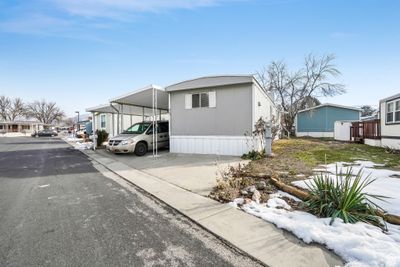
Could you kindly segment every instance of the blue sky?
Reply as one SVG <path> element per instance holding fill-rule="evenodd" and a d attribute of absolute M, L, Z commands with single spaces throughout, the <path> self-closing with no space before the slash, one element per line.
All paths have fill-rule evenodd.
<path fill-rule="evenodd" d="M 345 84 L 348 92 L 344 95 L 322 100 L 345 105 L 377 104 L 380 99 L 400 92 L 400 1 L 368 0 L 172 0 L 21 0 L 12 1 L 0 0 L 0 93 L 13 97 L 21 97 L 27 101 L 44 98 L 55 101 L 71 116 L 76 109 L 84 112 L 85 108 L 105 103 L 111 98 L 153 83 L 163 86 L 182 80 L 205 75 L 254 73 L 273 60 L 284 60 L 294 69 L 300 66 L 305 55 L 312 53 L 319 55 L 333 52 L 337 57 L 336 63 L 342 74 L 337 81 Z"/>

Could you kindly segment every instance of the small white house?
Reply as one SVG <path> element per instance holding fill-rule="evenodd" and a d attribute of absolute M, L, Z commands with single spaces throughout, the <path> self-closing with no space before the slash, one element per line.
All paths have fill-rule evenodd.
<path fill-rule="evenodd" d="M 43 129 L 43 123 L 33 120 L 20 120 L 16 121 L 0 121 L 0 133 L 4 134 L 9 133 L 18 133 L 29 134 L 35 131 L 38 131 Z"/>
<path fill-rule="evenodd" d="M 135 115 L 131 114 L 120 114 L 115 107 L 113 108 L 110 104 L 108 104 L 97 106 L 96 107 L 88 108 L 85 110 L 92 113 L 93 120 L 95 124 L 95 130 L 104 130 L 112 137 L 116 135 L 123 130 L 128 127 L 137 122 L 142 121 L 142 116 Z"/>
<path fill-rule="evenodd" d="M 165 87 L 169 94 L 170 126 L 170 152 L 177 153 L 185 153 L 231 155 L 241 155 L 259 147 L 258 141 L 251 137 L 255 124 L 259 118 L 263 118 L 266 122 L 270 122 L 273 118 L 279 118 L 278 111 L 272 100 L 252 75 L 243 75 L 239 76 L 219 76 L 203 77 L 185 81 Z"/>
<path fill-rule="evenodd" d="M 127 128 L 135 123 L 143 121 L 141 116 L 129 115 L 125 114 L 119 117 L 115 114 L 107 113 L 98 113 L 95 120 L 96 124 L 96 129 L 100 130 L 104 130 L 109 133 L 111 137 L 116 135 L 119 127 L 121 132 L 125 128 Z M 119 124 L 121 125 L 120 127 L 117 125 Z"/>

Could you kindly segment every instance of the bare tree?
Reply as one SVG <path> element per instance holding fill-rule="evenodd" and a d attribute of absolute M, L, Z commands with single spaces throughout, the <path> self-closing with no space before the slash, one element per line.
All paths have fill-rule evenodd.
<path fill-rule="evenodd" d="M 10 121 L 14 121 L 17 118 L 21 116 L 24 116 L 26 111 L 25 105 L 22 100 L 21 98 L 16 98 L 12 100 L 10 106 L 9 104 L 8 113 L 8 118 Z"/>
<path fill-rule="evenodd" d="M 331 82 L 331 79 L 340 75 L 340 72 L 333 63 L 335 58 L 334 55 L 326 55 L 318 58 L 311 54 L 305 58 L 304 67 L 294 72 L 290 72 L 286 64 L 282 61 L 274 61 L 267 67 L 257 74 L 259 80 L 265 91 L 272 94 L 284 113 L 283 124 L 287 131 L 291 131 L 293 127 L 295 118 L 298 112 L 302 109 L 320 104 L 318 97 L 334 96 L 345 92 L 343 84 Z"/>
<path fill-rule="evenodd" d="M 363 105 L 362 107 L 361 105 L 362 112 L 361 116 L 372 116 L 376 111 L 376 109 L 369 105 Z"/>
<path fill-rule="evenodd" d="M 70 127 L 74 125 L 75 122 L 74 122 L 73 118 L 67 118 L 63 120 L 63 122 L 65 125 Z"/>
<path fill-rule="evenodd" d="M 11 99 L 3 95 L 1 96 L 0 97 L 0 119 L 5 120 L 9 119 L 8 118 L 8 113 L 11 103 Z"/>
<path fill-rule="evenodd" d="M 55 102 L 46 102 L 44 99 L 40 101 L 36 101 L 27 105 L 27 112 L 28 116 L 32 117 L 45 124 L 50 124 L 56 121 L 58 122 L 62 120 L 62 119 L 65 115 L 63 111 L 58 107 L 57 107 Z"/>

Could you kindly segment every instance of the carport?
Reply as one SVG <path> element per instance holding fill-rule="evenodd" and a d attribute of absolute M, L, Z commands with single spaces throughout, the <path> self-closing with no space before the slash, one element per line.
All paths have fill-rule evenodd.
<path fill-rule="evenodd" d="M 112 99 L 110 100 L 110 104 L 98 106 L 93 108 L 88 108 L 86 111 L 93 113 L 93 132 L 96 132 L 96 123 L 95 118 L 97 113 L 108 113 L 112 114 L 113 121 L 112 126 L 114 135 L 114 116 L 117 115 L 117 134 L 118 134 L 125 129 L 124 122 L 124 115 L 138 116 L 142 116 L 142 121 L 149 119 L 152 121 L 155 131 L 153 131 L 153 142 L 156 146 L 153 146 L 153 154 L 154 156 L 158 154 L 157 143 L 157 127 L 154 127 L 157 120 L 161 120 L 163 114 L 168 114 L 169 110 L 169 103 L 168 94 L 162 87 L 155 85 L 149 85 L 149 86 L 142 88 Z"/>

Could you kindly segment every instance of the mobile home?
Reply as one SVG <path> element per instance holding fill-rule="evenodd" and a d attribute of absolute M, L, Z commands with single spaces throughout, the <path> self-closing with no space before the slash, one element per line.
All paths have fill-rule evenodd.
<path fill-rule="evenodd" d="M 165 87 L 169 94 L 170 126 L 170 152 L 179 153 L 213 154 L 226 155 L 240 155 L 258 147 L 257 141 L 251 137 L 256 121 L 261 118 L 267 122 L 279 117 L 278 111 L 271 98 L 262 88 L 253 75 L 243 75 L 239 76 L 219 76 L 203 77 L 185 81 Z"/>

